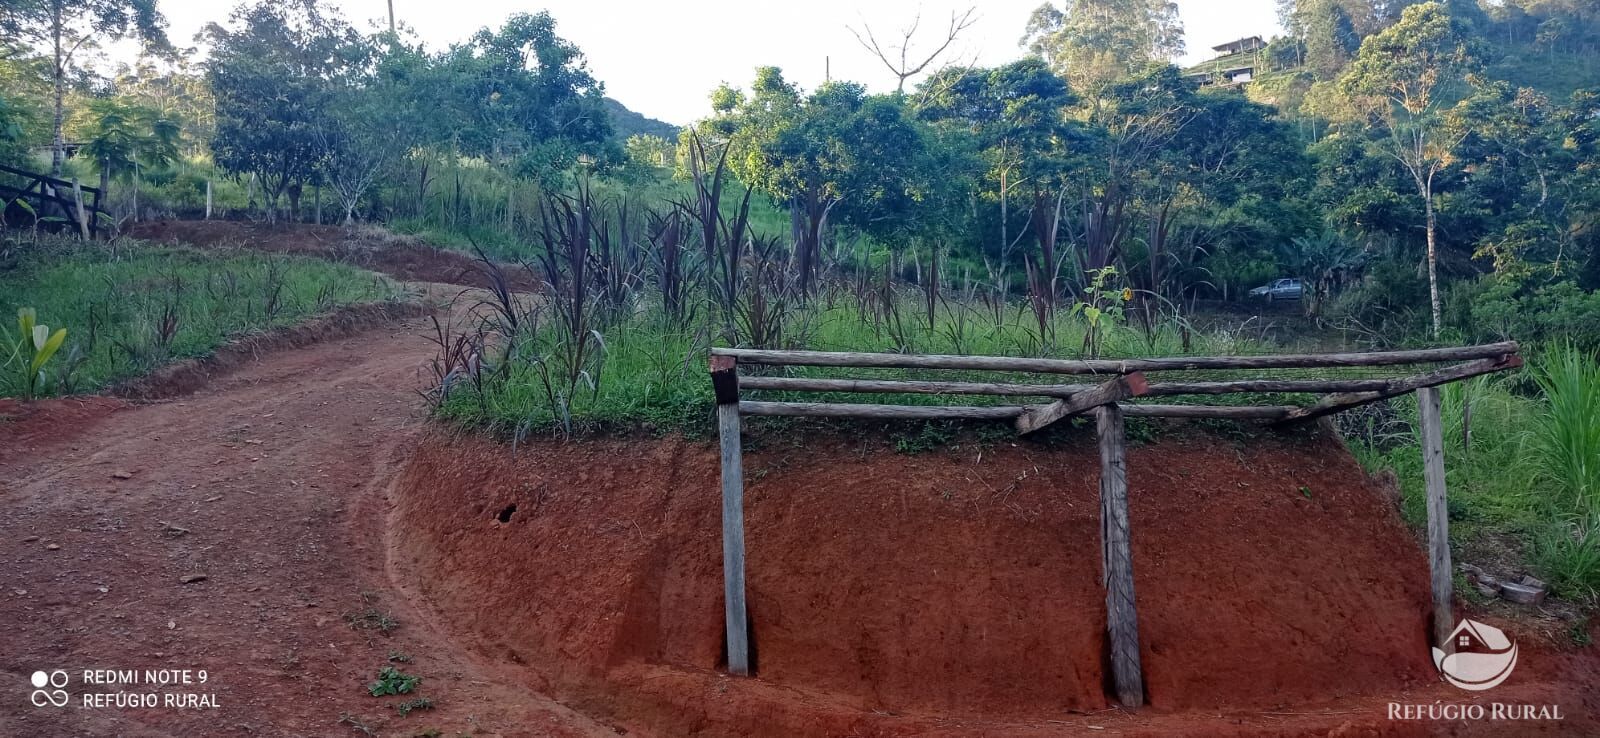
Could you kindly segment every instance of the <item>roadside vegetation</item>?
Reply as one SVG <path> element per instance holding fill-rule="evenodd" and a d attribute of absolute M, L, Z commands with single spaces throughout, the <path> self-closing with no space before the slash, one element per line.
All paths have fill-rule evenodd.
<path fill-rule="evenodd" d="M 204 356 L 229 340 L 271 328 L 291 325 L 346 305 L 387 300 L 399 295 L 397 287 L 381 277 L 347 266 L 317 260 L 247 251 L 217 251 L 121 242 L 114 248 L 69 239 L 44 237 L 29 245 L 12 266 L 0 271 L 0 334 L 7 339 L 0 351 L 0 397 L 29 397 L 90 392 L 177 360 Z M 33 336 L 24 336 L 14 319 L 24 310 L 39 324 L 66 331 L 59 349 L 36 367 L 31 362 Z"/>

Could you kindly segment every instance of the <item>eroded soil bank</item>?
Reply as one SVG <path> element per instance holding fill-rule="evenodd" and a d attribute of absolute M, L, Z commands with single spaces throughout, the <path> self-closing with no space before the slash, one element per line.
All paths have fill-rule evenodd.
<path fill-rule="evenodd" d="M 434 432 L 424 439 L 392 491 L 391 550 L 394 564 L 446 620 L 487 655 L 524 665 L 540 691 L 645 732 L 785 735 L 914 732 L 978 725 L 1058 731 L 1107 709 L 1095 454 L 1091 437 L 905 455 L 857 438 L 763 434 L 746 451 L 749 581 L 757 679 L 723 676 L 718 465 L 713 443 L 675 438 L 525 443 L 517 450 L 480 438 Z M 1149 699 L 1145 727 L 1217 730 L 1221 713 L 1267 713 L 1295 705 L 1363 704 L 1360 714 L 1387 733 L 1414 729 L 1385 722 L 1379 700 L 1460 697 L 1439 691 L 1426 642 L 1427 564 L 1388 500 L 1336 440 L 1315 435 L 1232 438 L 1184 430 L 1132 450 L 1129 461 L 1135 572 Z"/>

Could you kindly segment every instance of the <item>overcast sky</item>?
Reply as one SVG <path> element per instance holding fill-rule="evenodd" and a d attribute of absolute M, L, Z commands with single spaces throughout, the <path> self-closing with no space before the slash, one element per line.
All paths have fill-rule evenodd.
<path fill-rule="evenodd" d="M 392 0 L 399 20 L 411 26 L 431 48 L 440 49 L 484 26 L 498 26 L 510 13 L 548 10 L 557 21 L 557 33 L 579 45 L 608 94 L 636 111 L 677 124 L 685 124 L 708 112 L 707 93 L 723 80 L 742 86 L 752 78 L 755 66 L 776 65 L 807 90 L 822 82 L 830 65 L 833 78 L 857 80 L 877 91 L 893 88 L 894 77 L 858 44 L 848 28 L 870 25 L 881 42 L 898 41 L 898 30 L 920 14 L 928 45 L 947 23 L 952 10 L 978 5 L 978 20 L 949 52 L 985 65 L 1005 63 L 1022 55 L 1017 45 L 1029 14 L 1042 0 L 808 0 L 681 0 L 677 2 L 622 2 L 603 0 L 550 0 L 542 4 L 507 0 Z M 1245 36 L 1278 34 L 1273 0 L 1178 0 L 1187 34 L 1188 62 L 1209 58 L 1211 46 Z M 232 5 L 226 0 L 158 0 L 175 44 L 185 45 L 206 22 L 224 20 Z M 342 0 L 337 3 L 351 22 L 363 29 L 387 17 L 387 0 Z"/>

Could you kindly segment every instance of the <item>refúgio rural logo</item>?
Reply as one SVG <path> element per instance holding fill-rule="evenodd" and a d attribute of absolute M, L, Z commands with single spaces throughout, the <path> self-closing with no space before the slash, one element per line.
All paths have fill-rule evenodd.
<path fill-rule="evenodd" d="M 1451 642 L 1456 652 L 1448 654 L 1438 647 L 1432 648 L 1433 662 L 1443 677 L 1452 685 L 1468 691 L 1485 691 L 1505 681 L 1515 667 L 1518 653 L 1516 644 L 1500 629 L 1468 619 L 1463 619 L 1451 634 Z"/>

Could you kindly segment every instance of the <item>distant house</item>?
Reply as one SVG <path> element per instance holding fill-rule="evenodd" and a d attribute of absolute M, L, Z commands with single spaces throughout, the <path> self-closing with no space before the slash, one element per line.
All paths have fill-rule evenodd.
<path fill-rule="evenodd" d="M 1261 36 L 1250 36 L 1212 47 L 1217 54 L 1213 59 L 1185 70 L 1184 76 L 1201 86 L 1216 84 L 1227 86 L 1244 84 L 1253 80 L 1260 60 L 1260 53 L 1268 46 Z"/>
<path fill-rule="evenodd" d="M 1212 47 L 1219 57 L 1235 54 L 1259 51 L 1265 48 L 1266 44 L 1261 36 L 1251 36 Z"/>

